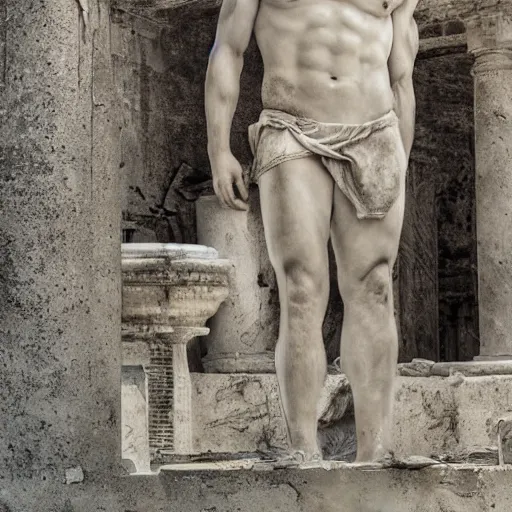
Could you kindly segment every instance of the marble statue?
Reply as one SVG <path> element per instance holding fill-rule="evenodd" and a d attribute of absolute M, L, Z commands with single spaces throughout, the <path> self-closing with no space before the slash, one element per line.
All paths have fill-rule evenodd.
<path fill-rule="evenodd" d="M 327 246 L 331 237 L 338 269 L 338 282 L 345 310 L 341 341 L 342 368 L 351 383 L 355 405 L 358 462 L 382 461 L 392 456 L 392 418 L 397 357 L 397 332 L 393 306 L 392 269 L 396 259 L 403 219 L 406 168 L 414 136 L 415 104 L 412 76 L 418 45 L 418 31 L 413 15 L 418 0 L 224 0 L 219 17 L 216 38 L 210 57 L 205 87 L 208 145 L 215 192 L 223 206 L 239 210 L 247 210 L 248 182 L 258 183 L 267 248 L 278 282 L 281 309 L 279 337 L 276 350 L 276 369 L 292 458 L 302 461 L 322 459 L 317 439 L 317 405 L 326 374 L 326 359 L 321 330 L 329 295 L 328 255 Z M 258 121 L 249 127 L 249 140 L 255 159 L 247 174 L 230 150 L 230 128 L 238 99 L 243 57 L 253 31 L 265 65 L 262 87 L 263 110 Z"/>

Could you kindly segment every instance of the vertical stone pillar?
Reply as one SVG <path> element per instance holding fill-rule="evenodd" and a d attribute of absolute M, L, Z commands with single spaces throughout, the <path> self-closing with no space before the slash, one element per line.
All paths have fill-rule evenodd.
<path fill-rule="evenodd" d="M 122 429 L 122 455 L 125 466 L 131 473 L 141 473 L 150 472 L 150 466 L 148 402 L 148 382 L 146 368 L 150 361 L 149 348 L 145 342 L 123 342 L 122 383 L 121 397 L 122 407 L 121 413 Z"/>
<path fill-rule="evenodd" d="M 208 354 L 203 362 L 206 371 L 216 373 L 274 373 L 274 348 L 278 338 L 279 308 L 277 286 L 273 270 L 267 255 L 258 192 L 251 189 L 250 200 L 250 210 L 246 212 L 238 212 L 222 208 L 215 196 L 202 197 L 196 202 L 198 243 L 214 247 L 223 258 L 227 258 L 234 263 L 230 275 L 230 294 L 225 303 L 221 305 L 217 314 L 209 323 L 211 331 L 207 338 Z"/>
<path fill-rule="evenodd" d="M 170 327 L 160 332 L 149 323 L 147 327 L 146 342 L 148 346 L 149 359 L 145 368 L 147 378 L 148 452 L 152 461 L 160 461 L 170 454 L 193 454 L 192 434 L 193 428 L 192 384 L 188 365 L 187 344 L 192 338 L 208 334 L 209 328 L 197 326 L 184 326 Z M 145 448 L 141 442 L 139 453 L 145 453 Z M 128 403 L 128 408 L 133 409 L 133 403 Z M 124 346 L 129 346 L 131 342 L 125 342 Z"/>
<path fill-rule="evenodd" d="M 192 393 L 192 385 L 190 373 L 188 369 L 187 344 L 191 339 L 197 336 L 204 336 L 209 333 L 209 329 L 204 327 L 198 327 L 188 326 L 186 327 L 176 327 L 171 340 L 173 353 L 174 387 L 174 419 L 173 423 L 174 431 L 174 452 L 178 454 L 189 454 L 193 453 L 193 416 Z"/>
<path fill-rule="evenodd" d="M 89 480 L 116 472 L 120 459 L 120 219 L 117 151 L 118 141 L 109 41 L 109 1 L 89 0 L 90 16 L 85 27 L 79 3 L 68 0 L 4 0 L 0 9 L 2 76 L 0 90 L 0 362 L 0 416 L 0 478 L 29 478 L 63 481 L 66 470 L 80 467 Z"/>
<path fill-rule="evenodd" d="M 480 355 L 479 359 L 512 359 L 512 353 L 512 58 L 512 16 L 501 12 L 478 14 L 467 21 L 468 50 L 476 57 L 473 68 L 475 99 L 476 202 L 479 288 Z"/>

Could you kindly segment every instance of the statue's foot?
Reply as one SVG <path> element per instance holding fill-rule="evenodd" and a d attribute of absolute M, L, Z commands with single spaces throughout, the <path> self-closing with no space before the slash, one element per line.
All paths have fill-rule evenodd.
<path fill-rule="evenodd" d="M 401 458 L 396 457 L 393 452 L 387 452 L 384 456 L 379 458 L 374 461 L 357 461 L 350 465 L 355 468 L 363 470 L 372 471 L 386 469 L 404 469 L 417 470 L 432 466 L 441 464 L 441 462 L 437 460 L 422 456 L 412 456 Z"/>
<path fill-rule="evenodd" d="M 428 467 L 443 464 L 439 461 L 428 457 L 422 456 L 410 456 L 400 459 L 395 459 L 394 464 L 392 467 L 400 469 L 422 469 Z"/>
<path fill-rule="evenodd" d="M 317 452 L 311 453 L 307 453 L 302 450 L 295 450 L 290 452 L 273 450 L 269 453 L 265 452 L 261 452 L 262 458 L 261 464 L 270 465 L 273 469 L 294 468 L 302 466 L 308 467 L 318 465 L 322 460 L 322 454 Z"/>
<path fill-rule="evenodd" d="M 295 450 L 279 459 L 276 463 L 276 468 L 289 468 L 303 466 L 314 466 L 322 461 L 322 455 L 317 452 L 309 454 L 302 450 Z"/>

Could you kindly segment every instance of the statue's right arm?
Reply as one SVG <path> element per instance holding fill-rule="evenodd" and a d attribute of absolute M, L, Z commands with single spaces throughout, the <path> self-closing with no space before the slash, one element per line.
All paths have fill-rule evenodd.
<path fill-rule="evenodd" d="M 214 46 L 211 51 L 206 75 L 205 92 L 205 103 L 208 143 L 208 153 L 212 170 L 214 189 L 222 204 L 235 209 L 247 210 L 247 191 L 242 176 L 242 168 L 231 152 L 230 141 L 231 127 L 239 96 L 240 77 L 243 66 L 243 55 L 249 43 L 259 6 L 259 0 L 224 0 L 221 7 Z M 233 185 L 237 186 L 241 200 L 235 196 Z"/>

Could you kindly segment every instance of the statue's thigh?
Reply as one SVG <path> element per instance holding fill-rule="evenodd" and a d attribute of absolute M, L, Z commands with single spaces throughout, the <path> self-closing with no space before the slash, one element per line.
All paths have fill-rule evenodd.
<path fill-rule="evenodd" d="M 340 280 L 346 282 L 363 279 L 374 267 L 382 263 L 387 263 L 392 268 L 397 256 L 403 220 L 405 200 L 405 187 L 403 184 L 398 198 L 383 219 L 357 219 L 355 207 L 337 186 L 334 191 L 333 212 L 331 226 L 331 236 Z"/>
<path fill-rule="evenodd" d="M 274 266 L 284 264 L 291 259 L 297 259 L 313 263 L 325 257 L 327 244 L 330 234 L 330 223 L 333 201 L 333 179 L 317 157 L 313 156 L 284 162 L 264 173 L 259 180 L 260 199 L 265 236 L 270 258 Z"/>

